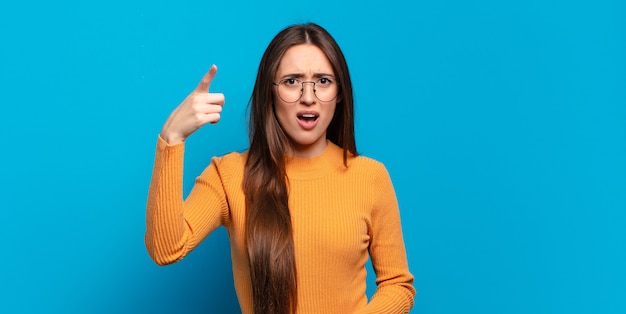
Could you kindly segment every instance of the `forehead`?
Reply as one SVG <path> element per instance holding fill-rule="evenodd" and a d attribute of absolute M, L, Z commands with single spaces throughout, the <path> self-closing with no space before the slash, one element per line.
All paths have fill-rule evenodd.
<path fill-rule="evenodd" d="M 317 46 L 309 44 L 302 44 L 291 47 L 286 51 L 281 60 L 277 72 L 278 76 L 289 74 L 313 74 L 317 73 L 334 74 L 330 62 L 324 52 Z"/>

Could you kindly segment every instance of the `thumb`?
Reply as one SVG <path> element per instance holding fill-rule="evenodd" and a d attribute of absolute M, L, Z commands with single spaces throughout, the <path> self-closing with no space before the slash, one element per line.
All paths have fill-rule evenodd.
<path fill-rule="evenodd" d="M 195 90 L 195 92 L 202 92 L 207 93 L 209 89 L 211 83 L 217 71 L 217 66 L 214 64 L 204 76 L 200 82 L 197 86 Z"/>

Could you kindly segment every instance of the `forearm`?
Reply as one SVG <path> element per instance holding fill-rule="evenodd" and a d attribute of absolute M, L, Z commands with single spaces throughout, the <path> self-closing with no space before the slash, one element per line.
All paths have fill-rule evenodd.
<path fill-rule="evenodd" d="M 159 137 L 157 145 L 157 152 L 147 201 L 146 224 L 145 244 L 150 256 L 157 264 L 162 265 L 173 263 L 179 260 L 186 254 L 187 228 L 183 212 L 183 188 L 182 184 L 184 144 L 169 146 Z"/>
<path fill-rule="evenodd" d="M 412 278 L 410 282 L 400 283 L 396 283 L 384 286 L 379 286 L 368 305 L 362 310 L 356 313 L 361 314 L 372 314 L 376 313 L 385 314 L 399 314 L 408 313 L 414 304 L 415 291 L 412 285 Z"/>

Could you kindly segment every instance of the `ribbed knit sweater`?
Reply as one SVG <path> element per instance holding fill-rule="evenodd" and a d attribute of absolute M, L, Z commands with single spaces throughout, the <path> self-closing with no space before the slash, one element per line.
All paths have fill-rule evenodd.
<path fill-rule="evenodd" d="M 413 305 L 414 296 L 413 277 L 409 271 L 402 234 L 398 205 L 392 183 L 385 167 L 375 160 L 361 156 L 348 158 L 348 167 L 344 166 L 342 149 L 329 141 L 326 149 L 321 155 L 311 158 L 287 158 L 286 169 L 288 178 L 289 206 L 293 228 L 297 274 L 298 304 L 297 313 L 407 313 Z M 184 144 L 169 145 L 159 137 L 147 208 L 147 225 L 145 244 L 152 259 L 159 265 L 171 264 L 180 260 L 198 245 L 208 235 L 220 225 L 228 230 L 235 287 L 242 313 L 252 313 L 252 299 L 247 252 L 245 245 L 245 199 L 242 189 L 242 183 L 247 153 L 232 153 L 212 159 L 210 164 L 197 179 L 187 198 L 183 198 L 183 172 Z M 377 290 L 368 304 L 366 293 L 366 263 L 369 254 L 376 274 Z"/>

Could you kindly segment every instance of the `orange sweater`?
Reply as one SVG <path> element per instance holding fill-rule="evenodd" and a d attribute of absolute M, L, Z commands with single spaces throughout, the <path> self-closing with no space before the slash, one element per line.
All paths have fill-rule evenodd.
<path fill-rule="evenodd" d="M 381 163 L 365 157 L 349 158 L 347 169 L 343 164 L 343 150 L 329 141 L 327 149 L 319 156 L 312 158 L 289 158 L 286 165 L 289 185 L 289 204 L 292 220 L 298 281 L 298 313 L 407 313 L 412 307 L 415 294 L 413 276 L 409 273 L 396 198 L 389 175 Z M 242 313 L 252 313 L 251 287 L 248 262 L 244 239 L 245 198 L 241 188 L 246 154 L 232 153 L 219 158 L 213 158 L 211 163 L 198 178 L 187 199 L 183 200 L 182 187 L 184 144 L 169 145 L 159 137 L 147 208 L 147 227 L 145 242 L 149 254 L 158 265 L 165 265 L 179 261 L 217 227 L 226 226 L 229 235 L 235 287 Z M 369 304 L 366 295 L 366 263 L 369 252 L 376 274 L 377 289 Z"/>

